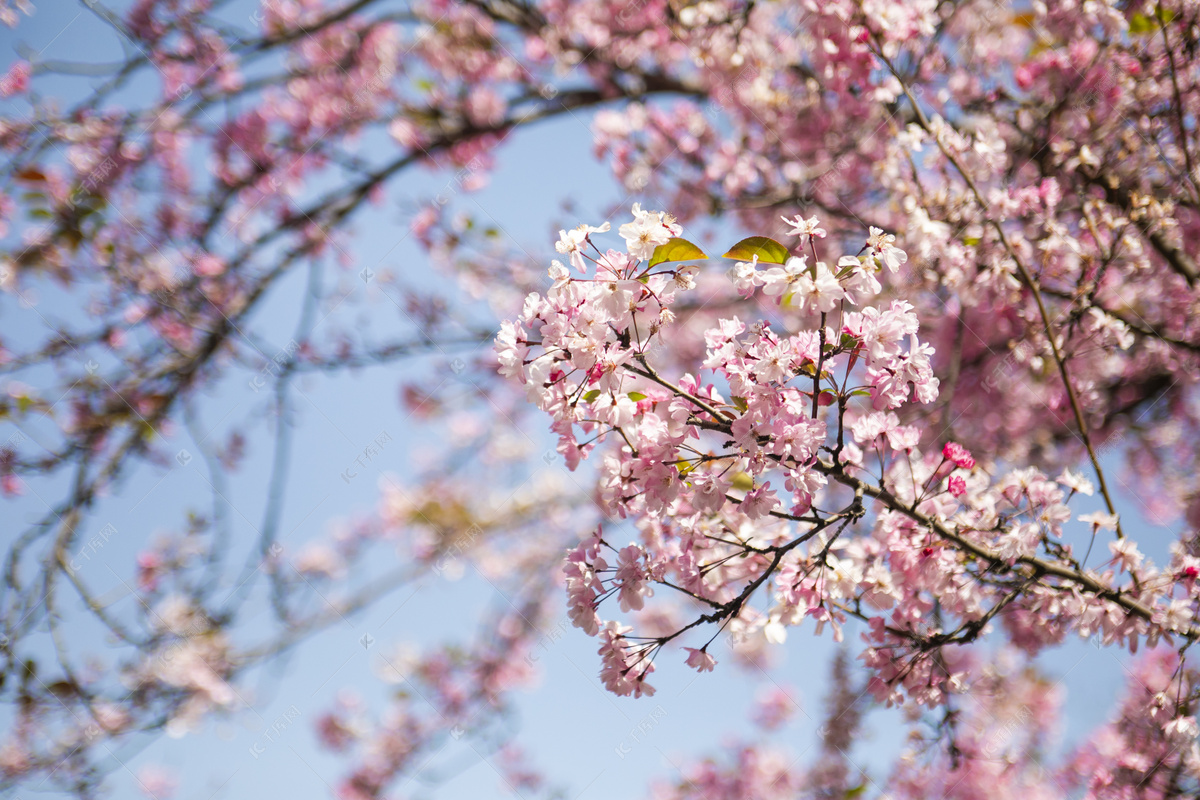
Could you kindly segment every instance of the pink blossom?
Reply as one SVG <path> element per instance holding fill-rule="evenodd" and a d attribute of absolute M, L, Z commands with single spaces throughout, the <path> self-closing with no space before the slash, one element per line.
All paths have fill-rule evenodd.
<path fill-rule="evenodd" d="M 13 63 L 5 75 L 0 78 L 0 98 L 6 98 L 26 93 L 29 88 L 32 69 L 30 63 L 24 60 L 19 60 Z"/>
<path fill-rule="evenodd" d="M 793 693 L 777 686 L 773 686 L 758 694 L 755 700 L 754 722 L 765 730 L 772 731 L 781 727 L 800 710 L 799 702 L 793 698 Z"/>
<path fill-rule="evenodd" d="M 687 665 L 700 672 L 709 672 L 713 670 L 717 662 L 713 656 L 707 653 L 706 649 L 697 649 L 684 647 L 688 654 L 686 661 Z"/>
<path fill-rule="evenodd" d="M 753 520 L 768 514 L 779 506 L 779 502 L 774 492 L 770 490 L 770 481 L 756 488 L 746 494 L 739 506 L 740 510 Z"/>
<path fill-rule="evenodd" d="M 136 776 L 139 788 L 144 795 L 151 800 L 167 800 L 174 796 L 179 786 L 178 780 L 172 771 L 158 765 L 146 765 L 139 769 Z"/>
<path fill-rule="evenodd" d="M 1129 539 L 1119 539 L 1108 543 L 1109 550 L 1113 553 L 1114 561 L 1121 569 L 1132 572 L 1138 569 L 1142 564 L 1144 557 L 1135 542 Z M 1096 514 L 1086 516 L 1095 517 L 1102 512 L 1096 512 Z"/>
<path fill-rule="evenodd" d="M 920 431 L 914 426 L 896 426 L 891 428 L 887 431 L 887 435 L 889 446 L 895 450 L 910 450 L 916 447 L 919 441 Z"/>
<path fill-rule="evenodd" d="M 954 442 L 947 442 L 943 447 L 942 453 L 945 458 L 954 463 L 957 467 L 968 470 L 973 469 L 975 465 L 975 460 L 971 454 L 962 446 Z"/>

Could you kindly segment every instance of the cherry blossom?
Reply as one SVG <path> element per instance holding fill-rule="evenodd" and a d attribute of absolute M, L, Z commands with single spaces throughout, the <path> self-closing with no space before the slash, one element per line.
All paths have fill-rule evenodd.
<path fill-rule="evenodd" d="M 1194 797 L 1200 784 L 1194 656 L 1200 598 L 1200 446 L 1198 299 L 1197 9 L 1190 3 L 806 2 L 496 2 L 222 4 L 144 0 L 79 18 L 113 43 L 113 64 L 78 63 L 63 43 L 25 47 L 0 72 L 0 293 L 15 327 L 0 340 L 0 490 L 19 529 L 7 540 L 0 657 L 10 723 L 0 742 L 0 786 L 98 796 L 106 787 L 105 759 L 158 732 L 202 736 L 210 721 L 252 713 L 256 670 L 401 587 L 478 575 L 512 602 L 465 636 L 447 620 L 444 640 L 374 671 L 419 693 L 368 703 L 341 696 L 310 722 L 346 765 L 340 796 L 368 800 L 394 795 L 445 744 L 467 736 L 515 788 L 547 788 L 514 740 L 515 695 L 547 665 L 534 658 L 565 598 L 572 636 L 596 638 L 603 685 L 623 696 L 651 695 L 659 658 L 694 668 L 697 688 L 747 665 L 758 679 L 787 643 L 821 635 L 841 643 L 814 758 L 797 760 L 769 730 L 688 761 L 659 797 Z M 289 473 L 329 466 L 289 454 L 311 402 L 306 382 L 360 370 L 386 370 L 403 407 L 380 428 L 437 439 L 436 449 L 369 443 L 332 482 L 377 490 L 361 465 L 393 457 L 403 467 L 378 480 L 378 502 L 341 517 L 320 510 L 292 537 Z M 552 235 L 523 242 L 474 199 L 531 128 L 584 135 L 620 186 L 612 224 L 539 220 Z M 1119 658 L 1129 677 L 1103 724 L 1056 758 L 1052 738 L 1065 724 L 1062 688 L 1040 673 L 1058 647 L 1080 638 Z M 890 766 L 854 764 L 863 707 L 898 705 L 905 752 Z M 152 523 L 106 517 L 184 474 L 210 495 Z M 394 228 L 419 250 L 397 266 L 376 263 L 363 232 Z M 269 461 L 262 516 L 228 503 Z M 595 209 L 588 171 L 538 152 Z M 32 7 L 0 0 L 0 21 L 16 26 Z M 103 590 L 103 562 L 128 595 L 115 604 Z M 360 577 L 390 567 L 380 586 Z"/>

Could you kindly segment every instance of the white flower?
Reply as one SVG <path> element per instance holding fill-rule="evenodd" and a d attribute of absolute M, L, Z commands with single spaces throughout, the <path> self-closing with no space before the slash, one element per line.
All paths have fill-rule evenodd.
<path fill-rule="evenodd" d="M 696 288 L 695 277 L 699 273 L 699 268 L 693 265 L 689 265 L 679 268 L 676 272 L 674 278 L 675 285 L 682 290 L 690 290 Z"/>
<path fill-rule="evenodd" d="M 548 272 L 550 278 L 554 280 L 552 290 L 556 290 L 562 287 L 568 283 L 570 279 L 570 272 L 559 260 L 553 260 L 550 268 Z"/>
<path fill-rule="evenodd" d="M 787 634 L 786 628 L 782 623 L 777 620 L 771 619 L 763 626 L 763 635 L 767 643 L 772 644 L 782 644 L 786 642 Z"/>
<path fill-rule="evenodd" d="M 1118 520 L 1118 516 L 1101 511 L 1098 511 L 1087 514 L 1078 516 L 1079 521 L 1092 524 L 1095 530 L 1116 530 Z M 1136 548 L 1136 545 L 1131 544 Z"/>
<path fill-rule="evenodd" d="M 782 267 L 774 267 L 761 273 L 764 295 L 773 296 L 792 294 L 799 306 L 824 312 L 832 311 L 845 296 L 845 292 L 837 278 L 825 262 L 816 262 L 814 275 L 810 275 L 807 266 L 806 257 L 790 257 Z"/>
<path fill-rule="evenodd" d="M 840 279 L 848 301 L 857 305 L 861 305 L 878 295 L 883 288 L 875 277 L 873 269 L 866 269 L 859 258 L 852 256 L 842 256 L 838 262 L 838 273 L 842 274 L 845 269 L 850 271 Z"/>
<path fill-rule="evenodd" d="M 769 296 L 777 296 L 786 294 L 790 286 L 800 279 L 807 269 L 806 256 L 790 257 L 784 265 L 770 268 L 759 274 L 763 289 L 763 293 Z"/>
<path fill-rule="evenodd" d="M 560 230 L 560 239 L 555 245 L 556 251 L 565 255 L 569 254 L 569 259 L 573 267 L 581 271 L 586 271 L 586 266 L 582 251 L 588 236 L 592 233 L 600 233 L 607 232 L 611 226 L 606 222 L 598 227 L 581 225 L 569 231 Z"/>
<path fill-rule="evenodd" d="M 1109 548 L 1114 557 L 1114 561 L 1123 569 L 1131 572 L 1140 566 L 1144 558 L 1135 543 L 1128 539 L 1122 539 L 1109 543 Z"/>
<path fill-rule="evenodd" d="M 750 262 L 737 262 L 727 273 L 739 294 L 749 296 L 755 286 L 762 283 L 762 277 L 757 271 L 758 257 L 756 253 Z"/>
<path fill-rule="evenodd" d="M 894 246 L 895 236 L 884 233 L 880 228 L 870 227 L 869 231 L 868 246 L 874 250 L 879 259 L 890 272 L 895 273 L 901 264 L 907 263 L 907 255 L 904 251 Z"/>
<path fill-rule="evenodd" d="M 1159 607 L 1154 610 L 1152 617 L 1153 622 L 1169 631 L 1186 631 L 1190 625 L 1193 617 L 1189 601 L 1175 597 L 1164 607 Z"/>
<path fill-rule="evenodd" d="M 1191 716 L 1182 716 L 1174 719 L 1164 725 L 1164 733 L 1168 740 L 1179 743 L 1190 743 L 1200 736 L 1200 729 L 1195 718 Z"/>
<path fill-rule="evenodd" d="M 1094 487 L 1091 482 L 1080 474 L 1072 471 L 1070 468 L 1065 468 L 1060 476 L 1055 480 L 1072 491 L 1089 496 L 1094 493 Z"/>
<path fill-rule="evenodd" d="M 337 578 L 344 575 L 346 565 L 342 557 L 330 546 L 318 543 L 309 543 L 295 558 L 293 565 L 297 572 L 305 576 L 311 576 L 323 578 Z"/>
<path fill-rule="evenodd" d="M 826 237 L 826 231 L 819 227 L 819 219 L 815 216 L 805 220 L 800 215 L 796 215 L 793 220 L 785 217 L 780 218 L 793 229 L 789 231 L 789 234 L 801 237 L 803 244 L 813 237 L 822 238 Z"/>
<path fill-rule="evenodd" d="M 795 282 L 795 296 L 801 306 L 807 306 L 812 310 L 824 312 L 832 311 L 845 296 L 845 292 L 836 277 L 825 262 L 816 262 L 815 278 L 805 274 Z"/>
<path fill-rule="evenodd" d="M 634 221 L 621 226 L 618 232 L 626 240 L 629 256 L 639 260 L 647 260 L 652 257 L 655 249 L 679 234 L 681 230 L 672 217 L 658 212 L 643 211 L 637 202 L 632 207 Z"/>

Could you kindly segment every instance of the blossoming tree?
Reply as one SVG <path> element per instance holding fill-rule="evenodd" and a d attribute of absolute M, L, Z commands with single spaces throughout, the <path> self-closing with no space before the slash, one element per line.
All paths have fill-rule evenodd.
<path fill-rule="evenodd" d="M 53 60 L 31 50 L 0 78 L 0 289 L 2 380 L 0 486 L 13 505 L 36 496 L 38 516 L 6 525 L 0 673 L 10 724 L 0 747 L 0 786 L 50 786 L 86 797 L 102 790 L 109 747 L 147 733 L 187 734 L 241 707 L 244 676 L 423 576 L 472 562 L 511 599 L 476 636 L 413 656 L 399 671 L 416 692 L 379 711 L 340 701 L 315 726 L 323 746 L 347 759 L 342 798 L 384 798 L 450 737 L 484 736 L 532 673 L 528 654 L 559 613 L 597 642 L 599 679 L 615 695 L 651 696 L 663 658 L 709 673 L 756 665 L 788 637 L 829 636 L 840 643 L 819 756 L 804 768 L 753 741 L 684 768 L 662 797 L 1191 797 L 1200 791 L 1195 643 L 1200 571 L 1200 336 L 1196 237 L 1200 230 L 1200 6 L 1190 0 L 1003 3 L 992 0 L 621 0 L 274 1 L 234 13 L 220 3 L 141 0 L 125 10 L 88 5 L 89 23 L 121 41 L 126 57 L 109 66 Z M 282 527 L 301 377 L 397 364 L 404 402 L 450 442 L 438 459 L 381 482 L 379 503 L 303 545 Z M 637 201 L 525 251 L 455 208 L 457 198 L 483 187 L 508 141 L 544 119 L 586 115 L 598 154 Z M 132 602 L 98 595 L 82 566 L 114 536 L 96 510 L 144 470 L 203 463 L 212 507 L 181 510 L 172 535 L 142 540 L 135 558 L 110 564 Z M 1057 759 L 1046 749 L 1060 699 L 1036 671 L 1041 657 L 1080 637 L 1129 657 L 1128 684 L 1105 725 Z M 358 257 L 357 227 L 371 208 L 401 205 L 428 260 L 409 274 L 382 276 Z M 903 709 L 911 750 L 864 781 L 845 755 L 861 720 L 859 683 L 875 704 Z M 506 438 L 516 424 L 548 431 L 575 483 L 529 486 L 529 461 Z M 270 472 L 260 520 L 233 513 L 226 494 L 250 447 L 263 448 Z M 345 305 L 371 318 L 349 286 L 385 284 L 401 323 L 383 329 L 324 321 Z M 452 415 L 444 381 L 422 379 L 418 363 L 433 355 L 472 379 L 472 401 Z M 239 426 L 213 422 L 210 406 L 232 384 L 261 401 Z M 536 764 L 520 756 L 519 733 L 500 750 L 510 787 L 540 792 Z M 296 326 L 281 334 L 263 308 L 299 295 Z M 788 714 L 786 698 L 768 696 L 754 713 L 766 732 Z M 510 499 L 488 505 L 472 487 L 507 479 Z M 415 194 L 401 177 L 431 171 L 444 189 Z M 709 236 L 715 219 L 747 237 L 712 250 Z M 347 483 L 392 437 L 384 433 L 342 476 Z M 0 3 L 3 21 L 19 26 L 29 7 Z M 1139 520 L 1117 513 L 1121 498 L 1144 504 Z M 1167 543 L 1148 520 L 1174 526 Z"/>

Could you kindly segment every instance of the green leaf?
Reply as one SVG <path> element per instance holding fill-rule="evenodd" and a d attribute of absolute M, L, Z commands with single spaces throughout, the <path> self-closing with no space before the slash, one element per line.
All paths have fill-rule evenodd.
<path fill-rule="evenodd" d="M 683 238 L 671 238 L 665 243 L 656 247 L 649 262 L 648 266 L 653 267 L 661 263 L 705 259 L 709 258 L 697 245 Z"/>
<path fill-rule="evenodd" d="M 1157 25 L 1153 17 L 1140 13 L 1135 13 L 1130 20 L 1129 25 L 1129 32 L 1132 34 L 1142 34 L 1151 32 L 1157 29 Z"/>
<path fill-rule="evenodd" d="M 583 395 L 583 400 L 587 402 L 592 402 L 598 398 L 600 394 L 600 390 L 594 389 L 589 391 Z"/>
<path fill-rule="evenodd" d="M 752 477 L 748 474 L 744 472 L 737 472 L 732 475 L 731 482 L 732 487 L 741 491 L 751 491 L 754 487 L 754 483 Z"/>
<path fill-rule="evenodd" d="M 784 264 L 789 256 L 788 249 L 780 243 L 768 237 L 755 236 L 744 239 L 733 246 L 723 257 L 744 261 L 751 261 L 756 254 L 760 263 Z"/>
<path fill-rule="evenodd" d="M 837 272 L 836 278 L 840 280 L 846 277 L 852 273 L 856 267 L 853 265 L 848 265 Z M 861 259 L 859 259 L 859 263 L 861 264 Z"/>
<path fill-rule="evenodd" d="M 748 404 L 746 398 L 739 396 L 732 396 L 732 400 L 734 405 L 739 411 L 744 412 L 748 409 Z"/>
<path fill-rule="evenodd" d="M 628 393 L 628 397 L 632 400 L 636 402 L 646 399 L 646 395 L 639 392 L 633 391 Z"/>
<path fill-rule="evenodd" d="M 1129 20 L 1129 33 L 1137 35 L 1152 33 L 1158 30 L 1160 24 L 1165 27 L 1175 18 L 1175 12 L 1165 8 L 1159 7 L 1152 16 L 1141 13 L 1135 13 Z"/>
<path fill-rule="evenodd" d="M 981 243 L 981 237 L 964 237 L 963 244 L 967 246 L 975 246 Z"/>

